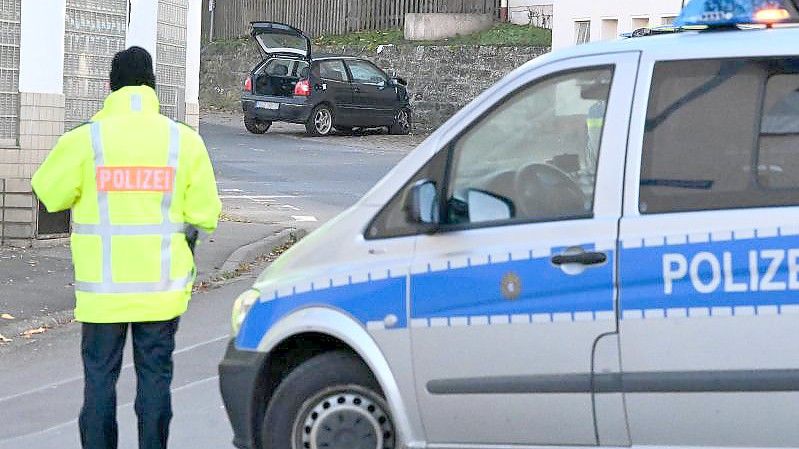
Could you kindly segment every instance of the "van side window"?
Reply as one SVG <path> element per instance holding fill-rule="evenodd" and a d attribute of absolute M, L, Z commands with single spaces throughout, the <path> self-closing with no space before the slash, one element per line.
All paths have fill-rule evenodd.
<path fill-rule="evenodd" d="M 661 213 L 704 210 L 799 205 L 799 58 L 777 58 L 700 60 L 659 62 L 655 65 L 644 136 L 640 188 L 639 209 L 641 213 Z"/>
<path fill-rule="evenodd" d="M 613 73 L 612 67 L 597 67 L 555 75 L 510 94 L 506 101 L 479 121 L 454 143 L 448 195 L 446 219 L 449 224 L 456 225 L 497 221 L 549 221 L 592 217 L 593 211 L 594 187 L 604 119 Z"/>
<path fill-rule="evenodd" d="M 325 80 L 340 81 L 347 81 L 346 69 L 343 62 L 340 60 L 327 60 L 319 62 L 320 77 Z"/>
<path fill-rule="evenodd" d="M 373 239 L 397 237 L 414 235 L 419 233 L 418 225 L 407 220 L 406 206 L 408 193 L 413 185 L 422 180 L 431 180 L 439 191 L 446 166 L 448 153 L 447 149 L 443 149 L 430 159 L 395 195 L 370 224 L 365 233 L 366 239 Z"/>

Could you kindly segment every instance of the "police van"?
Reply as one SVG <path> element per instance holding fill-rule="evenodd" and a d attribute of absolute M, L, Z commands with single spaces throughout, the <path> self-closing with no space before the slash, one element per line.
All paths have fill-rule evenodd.
<path fill-rule="evenodd" d="M 219 369 L 222 392 L 238 448 L 289 449 L 495 448 L 609 446 L 799 447 L 799 34 L 797 5 L 788 0 L 695 1 L 685 8 L 673 33 L 578 46 L 537 58 L 504 78 L 443 125 L 352 207 L 304 239 L 271 265 L 236 303 L 233 313 L 234 339 Z"/>

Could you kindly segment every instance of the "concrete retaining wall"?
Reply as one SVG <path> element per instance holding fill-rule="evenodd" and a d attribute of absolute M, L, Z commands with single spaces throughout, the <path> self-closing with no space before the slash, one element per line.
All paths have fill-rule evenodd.
<path fill-rule="evenodd" d="M 413 119 L 416 129 L 424 131 L 436 128 L 480 93 L 513 69 L 550 50 L 542 47 L 445 46 L 418 46 L 404 45 L 381 47 L 378 51 L 348 47 L 328 47 L 313 50 L 319 52 L 360 56 L 371 60 L 388 72 L 395 71 L 397 75 L 407 80 L 412 97 Z M 243 82 L 250 70 L 260 58 L 254 45 L 243 41 L 210 44 L 202 49 L 200 84 L 200 100 L 202 108 L 240 111 L 239 100 Z"/>
<path fill-rule="evenodd" d="M 433 41 L 461 35 L 468 35 L 488 29 L 493 25 L 493 16 L 489 14 L 467 14 L 445 13 L 410 13 L 405 16 L 404 36 L 406 40 L 415 41 Z"/>

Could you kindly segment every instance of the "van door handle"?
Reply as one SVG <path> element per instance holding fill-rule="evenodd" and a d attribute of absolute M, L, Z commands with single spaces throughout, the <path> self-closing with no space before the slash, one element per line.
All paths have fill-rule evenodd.
<path fill-rule="evenodd" d="M 553 256 L 551 259 L 552 264 L 557 265 L 571 264 L 592 265 L 601 264 L 607 261 L 607 254 L 600 252 L 583 252 L 585 253 L 571 254 L 561 254 Z"/>

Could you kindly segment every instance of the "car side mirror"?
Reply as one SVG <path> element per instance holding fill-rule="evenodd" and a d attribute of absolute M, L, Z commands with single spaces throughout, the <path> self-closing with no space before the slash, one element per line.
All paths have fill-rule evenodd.
<path fill-rule="evenodd" d="M 512 218 L 515 214 L 515 207 L 512 201 L 509 199 L 493 193 L 475 189 L 470 189 L 466 191 L 466 200 L 468 207 L 469 222 L 472 223 L 507 220 Z"/>
<path fill-rule="evenodd" d="M 388 86 L 388 83 L 384 80 L 382 80 L 377 83 L 378 90 L 379 89 L 381 90 L 384 89 Z"/>
<path fill-rule="evenodd" d="M 407 81 L 401 77 L 393 76 L 392 78 L 392 82 L 397 85 L 403 86 L 407 86 Z"/>
<path fill-rule="evenodd" d="M 428 225 L 437 225 L 439 222 L 437 190 L 435 182 L 425 179 L 419 181 L 412 185 L 407 195 L 405 208 L 407 221 L 415 224 Z"/>

